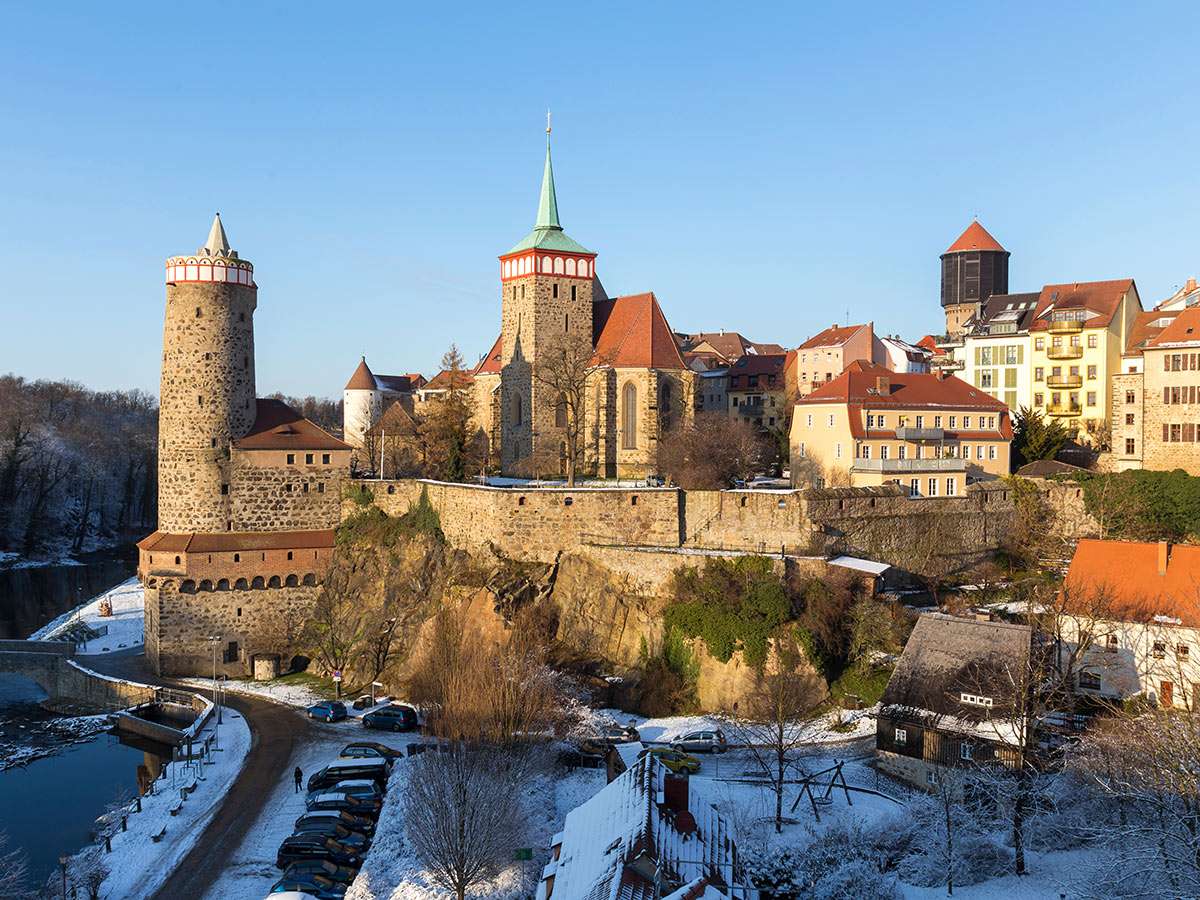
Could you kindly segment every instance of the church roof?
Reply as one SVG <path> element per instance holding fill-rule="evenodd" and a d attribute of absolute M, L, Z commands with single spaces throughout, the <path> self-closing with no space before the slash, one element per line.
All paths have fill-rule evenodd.
<path fill-rule="evenodd" d="M 508 251 L 507 255 L 530 249 L 540 249 L 590 255 L 596 255 L 563 233 L 559 220 L 548 135 L 545 166 L 537 217 L 534 230 L 524 239 Z"/>
<path fill-rule="evenodd" d="M 219 212 L 215 216 L 205 248 L 212 255 L 228 255 L 231 248 L 221 222 Z"/>
<path fill-rule="evenodd" d="M 1007 252 L 977 221 L 973 221 L 954 243 L 947 249 L 946 253 L 969 251 L 992 251 Z"/>
<path fill-rule="evenodd" d="M 592 365 L 666 369 L 687 369 L 671 330 L 653 293 L 635 295 L 613 298 L 593 303 L 593 340 L 596 347 Z"/>
<path fill-rule="evenodd" d="M 502 365 L 502 335 L 499 335 L 488 353 L 482 358 L 477 366 L 473 371 L 471 375 L 495 375 L 501 373 Z"/>
<path fill-rule="evenodd" d="M 349 445 L 334 437 L 281 401 L 273 399 L 258 399 L 255 422 L 247 434 L 232 444 L 235 449 L 246 450 L 277 449 L 292 450 L 324 449 L 337 450 L 349 450 Z"/>

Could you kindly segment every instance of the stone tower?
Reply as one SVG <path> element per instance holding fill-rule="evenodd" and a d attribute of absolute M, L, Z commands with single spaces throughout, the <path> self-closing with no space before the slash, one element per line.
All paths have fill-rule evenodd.
<path fill-rule="evenodd" d="M 992 294 L 1008 294 L 1008 263 L 1010 254 L 975 220 L 940 258 L 942 263 L 941 286 L 941 304 L 945 310 L 947 334 L 960 334 L 966 321 L 978 312 L 982 305 Z"/>
<path fill-rule="evenodd" d="M 248 433 L 256 418 L 253 316 L 258 300 L 252 265 L 231 250 L 218 214 L 214 220 L 206 245 L 191 255 L 168 258 L 166 265 L 166 304 L 160 396 L 159 446 L 159 531 L 175 533 L 231 531 L 232 527 L 230 486 L 231 475 L 230 444 Z"/>
<path fill-rule="evenodd" d="M 592 302 L 604 297 L 595 276 L 594 261 L 596 255 L 566 235 L 559 222 L 549 140 L 550 130 L 547 126 L 546 160 L 538 210 L 534 231 L 500 258 L 502 290 L 501 468 L 510 473 L 516 463 L 536 453 L 561 454 L 562 430 L 556 423 L 556 412 L 550 390 L 533 377 L 540 351 L 564 342 L 591 347 L 593 338 Z"/>

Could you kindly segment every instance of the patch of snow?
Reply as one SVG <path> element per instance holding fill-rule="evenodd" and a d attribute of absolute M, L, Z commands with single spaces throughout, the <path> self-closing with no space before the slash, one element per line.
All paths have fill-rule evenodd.
<path fill-rule="evenodd" d="M 77 655 L 101 655 L 144 645 L 144 587 L 133 577 L 57 618 L 31 636 L 29 640 L 53 640 L 55 635 L 77 621 L 97 630 L 107 627 L 107 633 L 77 646 Z M 111 606 L 111 616 L 101 616 L 101 606 Z"/>

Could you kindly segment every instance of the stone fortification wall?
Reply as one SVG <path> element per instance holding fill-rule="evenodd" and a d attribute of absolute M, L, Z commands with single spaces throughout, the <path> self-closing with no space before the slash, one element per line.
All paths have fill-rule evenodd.
<path fill-rule="evenodd" d="M 813 535 L 813 524 L 806 509 L 805 491 L 731 491 L 692 491 L 685 494 L 685 545 L 705 549 L 761 553 L 807 554 Z"/>
<path fill-rule="evenodd" d="M 293 643 L 301 625 L 311 617 L 319 588 L 314 585 L 187 593 L 173 580 L 166 580 L 153 587 L 145 587 L 146 630 L 146 655 L 156 671 L 164 675 L 211 675 L 213 670 L 213 645 L 207 640 L 211 636 L 221 636 L 216 656 L 216 672 L 236 678 L 250 673 L 250 661 L 256 653 L 276 653 Z"/>
<path fill-rule="evenodd" d="M 1076 541 L 1082 538 L 1100 536 L 1099 522 L 1088 512 L 1083 494 L 1083 487 L 1077 483 L 1053 481 L 1042 479 L 1031 479 L 1043 493 L 1043 500 L 1050 515 L 1048 532 L 1066 541 Z"/>
<path fill-rule="evenodd" d="M 346 451 L 336 451 L 336 462 L 341 465 L 318 463 L 325 456 L 335 457 L 334 453 L 292 453 L 298 460 L 290 466 L 286 462 L 288 454 L 283 451 L 233 451 L 231 489 L 233 531 L 277 531 L 330 529 L 340 520 L 341 485 L 348 463 Z M 314 456 L 315 464 L 302 464 L 306 454 Z"/>

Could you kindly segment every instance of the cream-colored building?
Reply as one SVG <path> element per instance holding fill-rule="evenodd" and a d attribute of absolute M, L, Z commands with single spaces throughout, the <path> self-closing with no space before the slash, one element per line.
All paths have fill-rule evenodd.
<path fill-rule="evenodd" d="M 1085 443 L 1105 443 L 1111 436 L 1112 414 L 1111 380 L 1122 371 L 1122 357 L 1137 314 L 1143 310 L 1133 279 L 1115 281 L 1047 285 L 1042 290 L 1030 329 L 1033 343 L 1032 360 L 1032 408 L 1048 416 L 1061 419 L 1068 431 Z"/>
<path fill-rule="evenodd" d="M 960 346 L 955 347 L 954 357 L 962 361 L 961 378 L 1007 405 L 1012 412 L 1032 405 L 1032 340 L 1029 331 L 1039 297 L 1038 293 L 1008 295 L 993 295 L 983 304 L 979 315 L 968 322 Z"/>
<path fill-rule="evenodd" d="M 896 482 L 914 497 L 958 496 L 970 482 L 1006 476 L 1010 470 L 1011 418 L 1007 405 L 950 374 L 894 373 L 882 366 L 859 361 L 850 364 L 840 376 L 797 402 L 793 411 L 790 439 L 792 481 L 797 487 L 836 485 L 867 486 Z"/>

